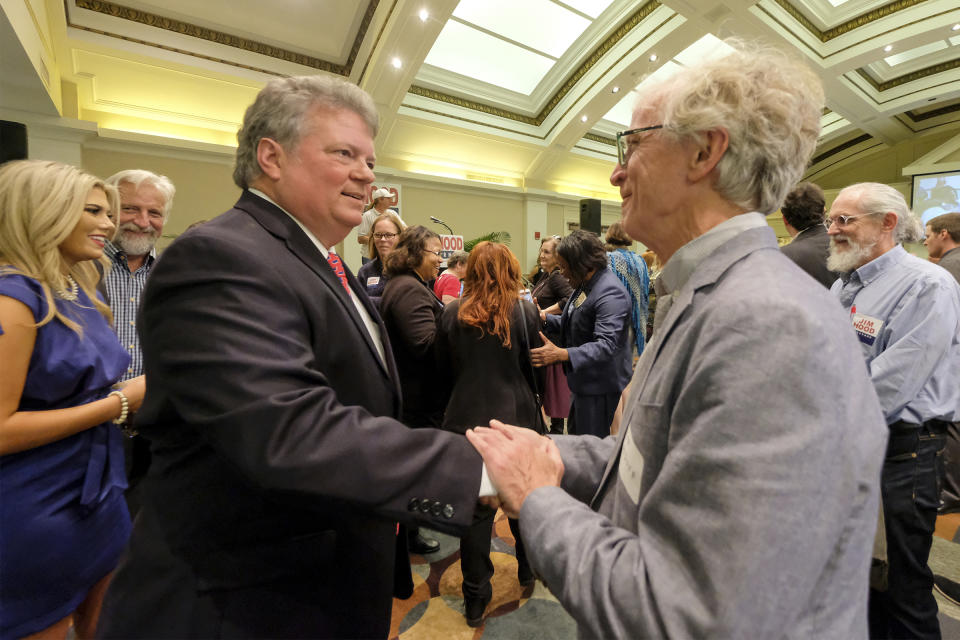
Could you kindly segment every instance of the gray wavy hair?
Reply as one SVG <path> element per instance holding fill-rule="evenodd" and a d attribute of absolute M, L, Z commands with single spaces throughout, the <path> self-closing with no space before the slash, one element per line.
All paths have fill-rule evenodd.
<path fill-rule="evenodd" d="M 262 172 L 257 159 L 257 145 L 262 138 L 270 138 L 289 151 L 295 150 L 304 132 L 303 125 L 306 113 L 314 107 L 350 110 L 359 115 L 369 127 L 372 137 L 376 136 L 379 125 L 379 118 L 373 99 L 362 89 L 350 82 L 339 77 L 323 75 L 276 78 L 267 83 L 245 113 L 243 123 L 237 134 L 238 146 L 233 177 L 235 184 L 245 190 Z"/>
<path fill-rule="evenodd" d="M 658 108 L 666 134 L 682 138 L 701 139 L 704 131 L 721 127 L 729 133 L 729 146 L 716 168 L 716 190 L 729 201 L 744 209 L 769 214 L 777 210 L 788 192 L 800 179 L 815 148 L 820 131 L 820 119 L 824 103 L 824 92 L 819 79 L 808 67 L 775 48 L 736 40 L 726 40 L 734 50 L 723 57 L 687 68 L 643 91 L 638 106 Z"/>
<path fill-rule="evenodd" d="M 131 169 L 117 172 L 105 180 L 106 184 L 119 188 L 121 183 L 130 184 L 136 191 L 143 184 L 155 187 L 164 199 L 163 217 L 165 221 L 168 218 L 176 191 L 175 186 L 169 178 L 146 170 L 138 169 Z"/>
<path fill-rule="evenodd" d="M 898 190 L 886 184 L 866 182 L 854 184 L 844 188 L 840 194 L 856 194 L 859 211 L 865 214 L 879 215 L 891 212 L 897 216 L 897 223 L 892 234 L 896 243 L 906 242 L 911 243 L 922 241 L 924 234 L 924 230 L 918 218 L 907 205 L 905 198 Z"/>

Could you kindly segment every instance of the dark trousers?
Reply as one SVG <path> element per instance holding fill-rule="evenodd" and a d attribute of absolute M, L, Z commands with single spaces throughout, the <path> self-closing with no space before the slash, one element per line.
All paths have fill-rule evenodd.
<path fill-rule="evenodd" d="M 620 399 L 620 392 L 606 394 L 590 395 L 584 395 L 573 393 L 567 428 L 568 434 L 585 435 L 594 435 L 603 438 L 609 435 L 611 423 Z"/>
<path fill-rule="evenodd" d="M 882 472 L 881 485 L 889 567 L 889 586 L 886 592 L 870 591 L 869 606 L 869 634 L 871 638 L 940 638 L 937 604 L 932 594 L 933 576 L 927 564 L 939 503 L 940 480 L 943 470 L 944 422 L 929 421 L 921 425 L 898 422 L 890 426 L 890 437 Z"/>
<path fill-rule="evenodd" d="M 477 505 L 472 524 L 465 535 L 460 539 L 461 567 L 463 578 L 462 591 L 465 598 L 487 598 L 492 592 L 490 581 L 495 571 L 490 557 L 491 537 L 496 511 L 483 505 Z M 508 519 L 508 524 L 516 542 L 516 553 L 519 567 L 527 567 L 527 562 L 518 521 L 514 519 Z"/>

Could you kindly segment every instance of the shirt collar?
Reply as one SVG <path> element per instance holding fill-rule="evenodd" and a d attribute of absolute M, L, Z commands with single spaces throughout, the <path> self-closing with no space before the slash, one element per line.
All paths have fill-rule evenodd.
<path fill-rule="evenodd" d="M 289 216 L 305 234 L 323 255 L 324 259 L 328 258 L 330 251 L 312 232 L 295 217 L 274 201 L 264 193 L 256 188 L 248 187 L 247 190 L 252 193 L 272 204 Z"/>
<path fill-rule="evenodd" d="M 744 231 L 766 225 L 766 218 L 756 211 L 737 215 L 719 224 L 682 246 L 667 262 L 662 269 L 657 281 L 658 294 L 671 294 L 680 290 L 702 261 L 716 249 Z"/>
<path fill-rule="evenodd" d="M 899 244 L 880 256 L 863 265 L 849 274 L 844 280 L 845 283 L 854 276 L 865 285 L 868 284 L 889 268 L 903 260 L 907 254 L 906 250 Z"/>

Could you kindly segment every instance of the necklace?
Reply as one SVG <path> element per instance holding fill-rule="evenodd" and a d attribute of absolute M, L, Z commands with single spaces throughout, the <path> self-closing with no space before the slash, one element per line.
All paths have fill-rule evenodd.
<path fill-rule="evenodd" d="M 69 274 L 65 276 L 69 289 L 67 290 L 55 289 L 56 296 L 64 300 L 71 301 L 77 300 L 79 291 L 78 283 Z"/>

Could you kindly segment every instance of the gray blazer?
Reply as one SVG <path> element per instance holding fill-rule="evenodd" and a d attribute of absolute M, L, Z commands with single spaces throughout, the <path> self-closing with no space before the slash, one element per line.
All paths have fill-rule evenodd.
<path fill-rule="evenodd" d="M 530 563 L 578 622 L 582 637 L 615 638 L 866 638 L 867 582 L 879 500 L 879 477 L 888 432 L 848 319 L 826 290 L 806 277 L 779 252 L 772 229 L 758 228 L 743 232 L 705 258 L 679 292 L 662 325 L 637 365 L 619 437 L 556 437 L 566 468 L 562 488 L 542 488 L 530 493 L 519 516 Z"/>

